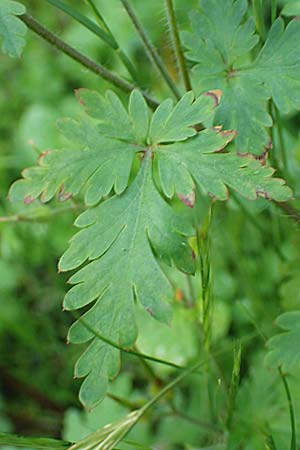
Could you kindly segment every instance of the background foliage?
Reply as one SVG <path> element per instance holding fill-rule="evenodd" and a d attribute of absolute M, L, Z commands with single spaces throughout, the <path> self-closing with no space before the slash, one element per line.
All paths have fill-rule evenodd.
<path fill-rule="evenodd" d="M 300 142 L 299 137 L 299 115 L 292 100 L 297 97 L 291 85 L 292 94 L 287 93 L 289 109 L 269 111 L 276 119 L 273 129 L 269 130 L 268 118 L 264 117 L 249 144 L 247 122 L 239 125 L 242 131 L 236 145 L 250 151 L 257 147 L 257 136 L 266 146 L 271 132 L 274 144 L 269 159 L 279 175 L 286 179 L 294 192 L 295 200 L 284 206 L 262 199 L 251 202 L 234 193 L 227 202 L 216 202 L 210 223 L 211 200 L 203 196 L 199 205 L 200 227 L 206 267 L 210 269 L 208 298 L 214 301 L 209 324 L 210 346 L 204 345 L 198 322 L 203 312 L 193 305 L 193 297 L 202 290 L 200 276 L 191 279 L 164 266 L 175 287 L 173 327 L 158 323 L 142 311 L 138 318 L 141 332 L 137 342 L 138 351 L 185 366 L 195 361 L 205 361 L 203 372 L 190 375 L 176 390 L 169 393 L 133 429 L 119 449 L 137 448 L 166 450 L 235 449 L 239 450 L 288 449 L 291 438 L 290 414 L 284 386 L 278 368 L 285 354 L 283 369 L 286 372 L 299 430 L 300 413 L 299 316 L 299 249 L 298 214 Z M 55 200 L 47 205 L 11 203 L 6 198 L 10 184 L 18 178 L 22 169 L 35 164 L 37 154 L 48 149 L 64 146 L 66 142 L 55 126 L 57 119 L 67 116 L 83 117 L 82 110 L 74 98 L 73 90 L 83 87 L 103 92 L 109 85 L 28 32 L 26 48 L 21 59 L 11 59 L 0 53 L 0 68 L 2 83 L 0 91 L 0 302 L 1 306 L 0 323 L 0 430 L 30 436 L 49 436 L 76 442 L 105 425 L 119 420 L 157 394 L 177 373 L 176 369 L 138 359 L 131 355 L 122 355 L 122 374 L 109 385 L 109 392 L 104 401 L 90 412 L 83 410 L 77 398 L 80 382 L 73 379 L 73 366 L 83 350 L 82 346 L 66 345 L 67 330 L 73 320 L 72 316 L 61 311 L 62 299 L 67 291 L 65 274 L 57 274 L 57 263 L 74 231 L 72 224 L 83 207 L 83 198 L 61 204 Z M 119 59 L 97 37 L 45 2 L 27 0 L 28 11 L 81 51 L 122 75 L 128 76 Z M 169 96 L 168 88 L 149 64 L 142 47 L 119 1 L 96 1 L 118 41 L 130 56 L 144 85 L 150 87 L 160 101 Z M 168 29 L 161 1 L 143 2 L 132 2 L 174 79 L 177 75 L 170 46 Z M 190 30 L 188 12 L 199 2 L 178 0 L 176 6 L 180 26 Z M 300 13 L 299 2 L 286 0 L 280 4 L 286 21 Z M 254 74 L 246 94 L 273 80 L 271 73 L 266 82 Z M 254 41 L 245 49 L 244 62 L 248 62 L 248 52 L 260 53 Z M 283 338 L 273 337 L 269 343 L 270 351 L 265 362 L 267 340 L 283 330 L 289 331 Z M 271 2 L 265 2 L 265 27 L 269 29 Z M 233 127 L 226 110 L 217 112 L 227 126 Z M 92 18 L 90 11 L 84 2 L 78 2 L 78 10 Z M 228 109 L 240 108 L 241 97 L 224 93 L 236 102 Z M 209 78 L 203 89 L 223 88 Z M 265 104 L 270 94 L 262 88 L 260 100 Z M 239 345 L 242 349 L 240 370 L 237 366 L 235 379 L 233 365 L 239 366 Z M 177 211 L 185 215 L 183 205 L 175 201 Z M 192 57 L 201 72 L 201 61 Z M 252 15 L 251 2 L 245 16 Z M 250 116 L 261 116 L 255 108 Z"/>

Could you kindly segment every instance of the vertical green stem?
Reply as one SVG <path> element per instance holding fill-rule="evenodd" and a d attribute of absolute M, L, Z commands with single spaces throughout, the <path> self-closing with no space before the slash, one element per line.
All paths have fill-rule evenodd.
<path fill-rule="evenodd" d="M 197 230 L 197 246 L 199 258 L 201 281 L 202 316 L 203 326 L 204 347 L 208 352 L 210 348 L 211 327 L 212 317 L 212 300 L 213 302 L 212 293 L 212 279 L 211 275 L 210 252 L 210 238 L 209 233 L 212 214 L 213 204 L 212 204 L 205 222 L 201 228 Z"/>
<path fill-rule="evenodd" d="M 290 450 L 297 450 L 296 437 L 296 422 L 294 408 L 291 394 L 287 380 L 285 375 L 280 367 L 279 366 L 278 370 L 283 383 L 286 394 L 286 395 L 288 402 L 289 411 L 290 415 L 291 429 L 291 439 Z"/>
<path fill-rule="evenodd" d="M 287 160 L 285 144 L 284 140 L 283 133 L 282 125 L 280 115 L 278 109 L 274 103 L 274 116 L 277 130 L 279 145 L 279 150 L 281 158 L 284 173 L 286 176 L 287 166 Z"/>
<path fill-rule="evenodd" d="M 155 65 L 158 69 L 166 83 L 177 99 L 181 97 L 176 85 L 169 74 L 164 64 L 156 50 L 147 34 L 137 16 L 135 12 L 128 1 L 129 0 L 121 0 L 122 3 L 131 20 L 143 43 L 147 53 L 150 59 Z"/>
<path fill-rule="evenodd" d="M 271 23 L 272 23 L 276 20 L 277 14 L 277 0 L 271 0 Z"/>
<path fill-rule="evenodd" d="M 240 378 L 241 358 L 241 354 L 242 350 L 241 347 L 240 342 L 234 349 L 234 357 L 232 374 L 230 387 L 229 390 L 227 416 L 226 423 L 228 431 L 231 429 L 232 421 L 236 400 L 236 395 L 237 395 Z"/>
<path fill-rule="evenodd" d="M 177 24 L 176 17 L 173 4 L 173 0 L 165 0 L 165 4 L 167 16 L 168 21 L 171 35 L 174 52 L 176 57 L 177 63 L 186 91 L 192 90 L 192 88 L 187 68 L 185 58 L 183 53 L 178 29 Z"/>
<path fill-rule="evenodd" d="M 264 16 L 262 0 L 252 0 L 254 13 L 255 20 L 256 24 L 256 28 L 262 40 L 264 41 L 265 39 L 266 32 L 264 20 Z"/>

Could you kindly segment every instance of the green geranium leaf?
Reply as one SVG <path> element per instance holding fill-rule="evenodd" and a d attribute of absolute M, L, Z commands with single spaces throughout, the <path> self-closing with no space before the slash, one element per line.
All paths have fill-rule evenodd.
<path fill-rule="evenodd" d="M 24 171 L 24 179 L 16 182 L 10 192 L 11 199 L 28 203 L 39 197 L 45 202 L 57 195 L 61 201 L 84 190 L 87 209 L 76 221 L 76 226 L 82 228 L 74 237 L 59 264 L 60 271 L 79 269 L 69 280 L 74 285 L 67 294 L 64 303 L 65 309 L 74 310 L 91 307 L 70 329 L 69 340 L 75 343 L 90 343 L 87 349 L 76 364 L 75 373 L 77 377 L 86 377 L 80 392 L 81 401 L 89 408 L 93 407 L 105 396 L 109 380 L 118 374 L 120 362 L 119 351 L 106 342 L 112 342 L 129 349 L 137 339 L 136 302 L 156 319 L 165 323 L 170 321 L 170 301 L 174 295 L 171 285 L 161 268 L 160 261 L 187 273 L 194 273 L 194 260 L 193 253 L 187 242 L 187 237 L 193 235 L 194 231 L 186 215 L 180 217 L 162 195 L 171 198 L 176 194 L 189 207 L 194 207 L 196 190 L 201 190 L 221 200 L 227 198 L 227 187 L 234 189 L 247 198 L 254 199 L 259 195 L 281 201 L 291 198 L 291 192 L 282 180 L 272 178 L 273 170 L 253 159 L 225 152 L 225 147 L 237 134 L 233 131 L 222 131 L 221 127 L 198 131 L 199 122 L 206 123 L 211 119 L 220 97 L 220 91 L 207 92 L 196 99 L 189 91 L 175 106 L 169 99 L 162 103 L 152 115 L 138 90 L 132 92 L 127 110 L 115 94 L 108 92 L 104 97 L 92 92 L 83 90 L 78 93 L 79 99 L 93 120 L 85 118 L 79 122 L 67 119 L 60 122 L 59 127 L 72 144 L 66 149 L 46 152 L 41 156 L 38 166 Z M 136 153 L 138 165 L 131 166 Z M 163 195 L 156 184 L 160 181 Z"/>
<path fill-rule="evenodd" d="M 20 56 L 25 45 L 24 37 L 26 33 L 27 29 L 26 25 L 16 16 L 24 14 L 26 10 L 24 6 L 21 4 L 12 0 L 1 0 L 0 5 L 0 40 L 2 51 L 12 57 L 18 57 Z"/>
<path fill-rule="evenodd" d="M 262 154 L 270 145 L 270 140 L 266 129 L 272 125 L 272 121 L 268 111 L 268 99 L 272 98 L 281 112 L 286 113 L 300 108 L 299 84 L 300 62 L 299 50 L 300 44 L 300 21 L 291 21 L 284 30 L 284 21 L 280 18 L 275 21 L 270 31 L 265 44 L 254 61 L 251 61 L 251 51 L 259 40 L 255 33 L 253 18 L 246 20 L 247 0 L 225 0 L 221 2 L 217 0 L 201 0 L 199 11 L 192 14 L 192 31 L 183 33 L 183 37 L 189 59 L 195 63 L 194 68 L 196 90 L 200 92 L 211 89 L 222 89 L 223 97 L 215 117 L 215 124 L 221 123 L 227 128 L 235 129 L 238 133 L 236 141 L 237 150 L 241 153 L 247 153 Z"/>
<path fill-rule="evenodd" d="M 268 341 L 267 346 L 269 350 L 265 360 L 267 366 L 275 368 L 280 366 L 284 372 L 288 373 L 300 368 L 300 350 L 299 346 L 300 338 L 300 311 L 294 311 L 290 312 L 287 312 L 279 316 L 276 321 L 277 325 L 284 330 L 284 332 L 273 337 Z"/>

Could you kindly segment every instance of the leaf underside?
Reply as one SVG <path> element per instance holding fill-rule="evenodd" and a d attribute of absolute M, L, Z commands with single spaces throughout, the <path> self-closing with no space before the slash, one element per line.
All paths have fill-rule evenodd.
<path fill-rule="evenodd" d="M 271 97 L 275 104 L 282 113 L 288 113 L 296 109 L 300 110 L 300 83 L 299 79 L 300 69 L 300 22 L 296 20 L 291 21 L 285 29 L 283 19 L 277 19 L 272 26 L 265 43 L 255 59 L 252 56 L 252 51 L 260 39 L 255 34 L 255 27 L 253 18 L 245 19 L 248 6 L 247 0 L 200 0 L 200 10 L 191 14 L 192 31 L 183 33 L 183 39 L 187 52 L 187 56 L 194 64 L 194 80 L 196 91 L 201 92 L 211 89 L 221 89 L 223 93 L 222 101 L 216 113 L 215 122 L 223 124 L 225 128 L 235 129 L 238 133 L 236 144 L 238 152 L 245 153 L 262 154 L 271 147 L 267 128 L 272 126 L 272 120 L 268 110 L 268 101 Z"/>
<path fill-rule="evenodd" d="M 225 152 L 226 145 L 234 139 L 235 131 L 224 131 L 219 127 L 197 131 L 196 125 L 211 120 L 219 100 L 219 92 L 207 92 L 196 99 L 190 91 L 174 106 L 172 100 L 165 100 L 152 115 L 139 91 L 132 91 L 127 110 L 116 95 L 109 90 L 104 97 L 92 91 L 80 90 L 76 95 L 93 121 L 87 117 L 78 122 L 67 118 L 59 123 L 59 128 L 71 143 L 68 148 L 42 153 L 38 166 L 24 170 L 24 178 L 13 185 L 10 192 L 10 199 L 29 203 L 39 197 L 44 203 L 56 196 L 62 201 L 83 192 L 87 210 L 77 218 L 75 225 L 81 229 L 72 239 L 69 248 L 58 263 L 61 271 L 80 269 L 69 279 L 72 286 L 64 301 L 64 309 L 75 310 L 89 306 L 89 310 L 70 328 L 69 341 L 76 343 L 88 343 L 88 347 L 76 364 L 75 373 L 76 377 L 86 377 L 80 392 L 81 401 L 89 408 L 95 406 L 106 394 L 108 380 L 118 375 L 120 362 L 119 351 L 94 335 L 93 331 L 125 348 L 131 347 L 137 338 L 136 308 L 141 306 L 159 321 L 169 322 L 173 290 L 162 269 L 161 261 L 187 273 L 194 273 L 194 257 L 186 239 L 193 234 L 193 228 L 188 220 L 181 217 L 173 209 L 171 200 L 175 194 L 189 207 L 194 207 L 196 191 L 204 192 L 220 200 L 226 200 L 229 188 L 252 200 L 260 196 L 281 201 L 291 198 L 291 192 L 282 180 L 271 177 L 274 171 L 252 158 Z M 137 169 L 134 160 L 140 162 Z"/>

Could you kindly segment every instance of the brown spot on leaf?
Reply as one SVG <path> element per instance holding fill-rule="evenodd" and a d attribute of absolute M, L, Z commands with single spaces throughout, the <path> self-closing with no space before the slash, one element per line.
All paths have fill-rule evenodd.
<path fill-rule="evenodd" d="M 58 198 L 60 202 L 63 202 L 68 200 L 72 197 L 72 193 L 68 192 L 65 192 L 65 190 L 64 185 L 62 185 L 58 193 Z"/>
<path fill-rule="evenodd" d="M 222 91 L 218 89 L 214 90 L 208 91 L 203 94 L 204 96 L 208 96 L 212 98 L 213 98 L 214 102 L 214 107 L 217 107 L 220 103 L 220 102 L 222 95 Z"/>
<path fill-rule="evenodd" d="M 33 197 L 29 196 L 25 196 L 23 200 L 25 202 L 23 203 L 28 205 L 34 202 L 35 200 Z"/>
<path fill-rule="evenodd" d="M 39 155 L 38 162 L 41 163 L 42 163 L 43 159 L 52 152 L 50 151 L 52 150 L 48 150 L 44 151 Z"/>
<path fill-rule="evenodd" d="M 267 200 L 272 200 L 272 199 L 268 194 L 268 193 L 263 190 L 257 190 L 256 192 L 257 196 L 265 198 Z"/>
<path fill-rule="evenodd" d="M 80 94 L 82 94 L 80 93 L 86 89 L 83 88 L 77 88 L 79 89 L 74 89 L 75 96 L 78 102 L 85 107 L 86 105 L 82 98 Z"/>
<path fill-rule="evenodd" d="M 153 317 L 153 312 L 152 308 L 148 307 L 145 307 L 145 309 L 150 315 L 151 316 Z"/>
<path fill-rule="evenodd" d="M 175 291 L 175 301 L 180 302 L 182 302 L 183 298 L 184 298 L 183 293 L 181 289 L 177 288 Z"/>
<path fill-rule="evenodd" d="M 177 195 L 180 201 L 181 201 L 187 206 L 190 208 L 193 208 L 195 204 L 195 193 L 193 190 L 191 193 L 186 195 L 178 193 Z"/>

